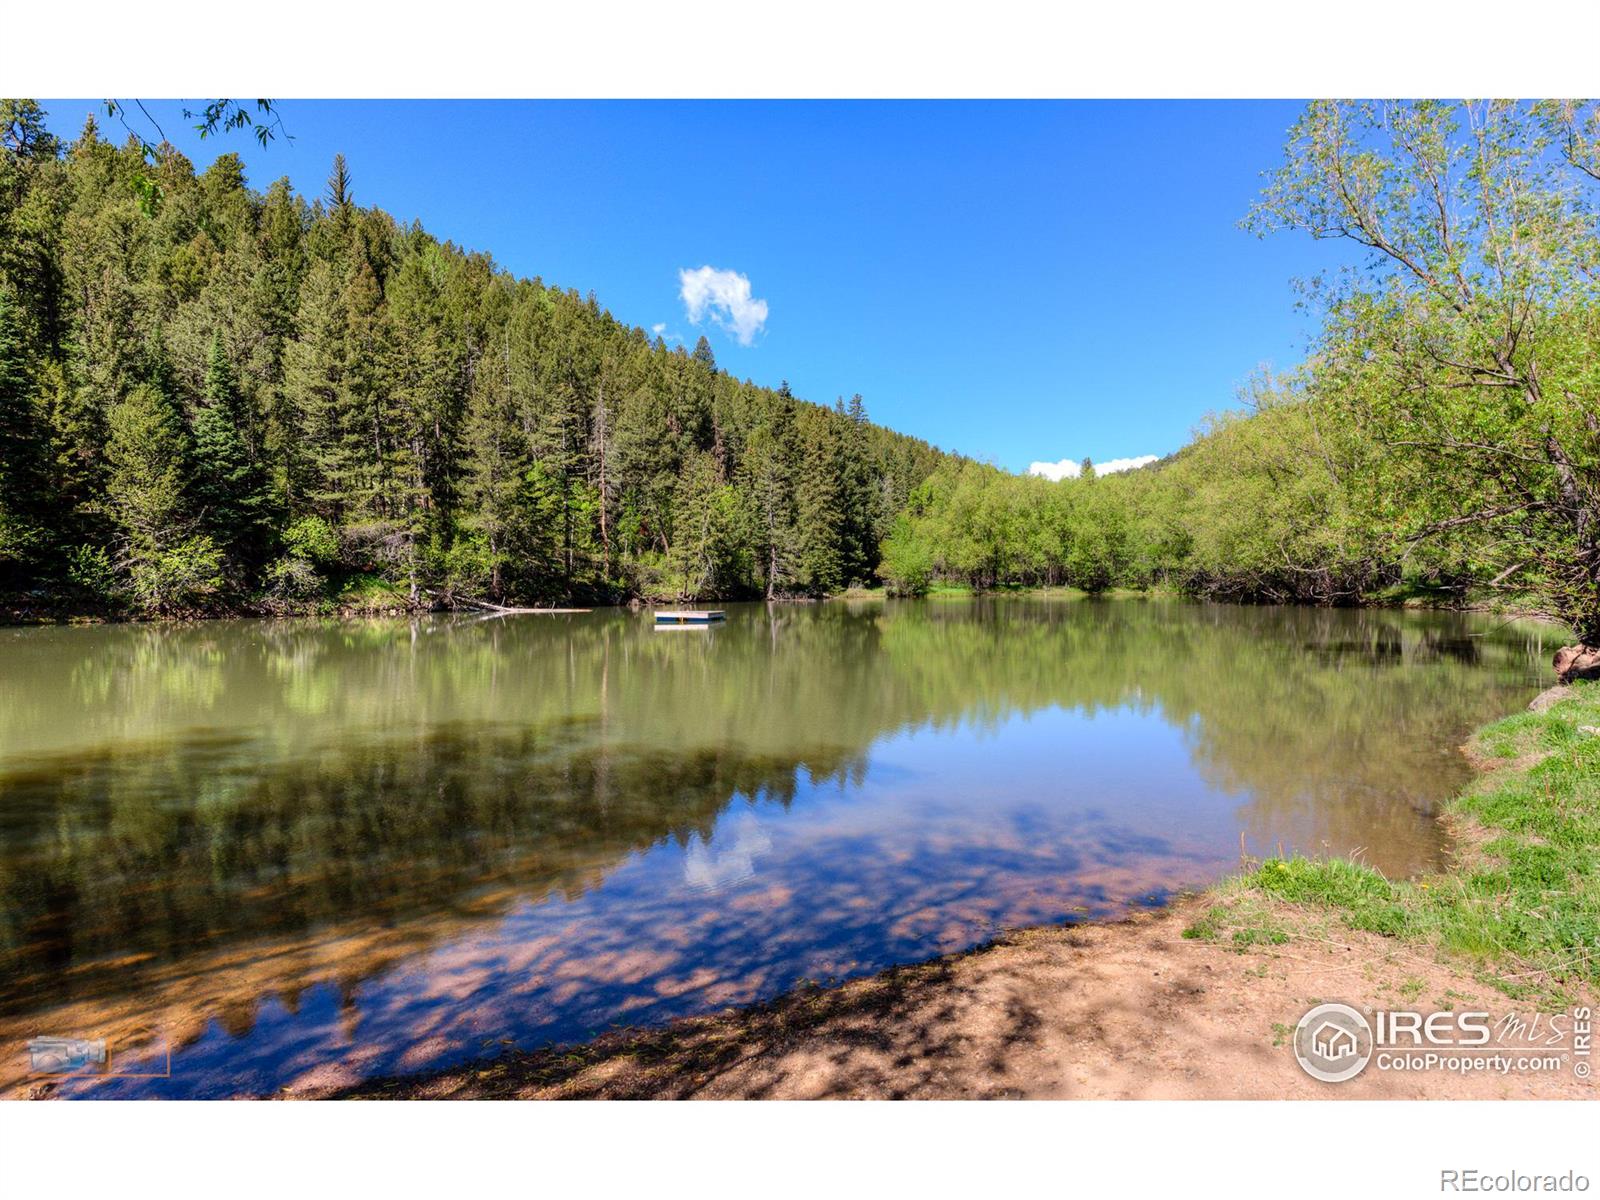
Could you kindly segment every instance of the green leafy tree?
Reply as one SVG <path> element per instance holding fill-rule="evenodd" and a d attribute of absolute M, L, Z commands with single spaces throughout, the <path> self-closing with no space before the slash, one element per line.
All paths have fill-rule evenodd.
<path fill-rule="evenodd" d="M 1086 468 L 1080 482 L 1072 519 L 1070 539 L 1065 564 L 1065 578 L 1068 583 L 1092 594 L 1106 591 L 1125 578 L 1128 561 L 1127 515 L 1120 496 L 1096 479 L 1086 459 Z"/>
<path fill-rule="evenodd" d="M 881 560 L 876 571 L 891 595 L 904 596 L 920 596 L 928 591 L 932 582 L 936 565 L 933 548 L 912 516 L 904 512 L 895 522 L 881 547 Z"/>
<path fill-rule="evenodd" d="M 1521 589 L 1590 642 L 1600 642 L 1600 429 L 1600 382 L 1600 225 L 1597 221 L 1596 126 L 1594 106 L 1424 102 L 1401 103 L 1318 102 L 1310 106 L 1291 132 L 1287 155 L 1250 219 L 1261 232 L 1287 228 L 1349 243 L 1361 256 L 1361 270 L 1326 297 L 1330 313 L 1317 369 L 1328 404 L 1371 431 L 1387 450 L 1382 467 L 1368 476 L 1370 508 L 1393 517 L 1397 541 L 1406 545 L 1474 529 L 1472 569 L 1484 586 Z"/>

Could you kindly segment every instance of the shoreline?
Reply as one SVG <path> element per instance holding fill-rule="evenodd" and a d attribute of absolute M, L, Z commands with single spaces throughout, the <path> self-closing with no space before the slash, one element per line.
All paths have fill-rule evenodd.
<path fill-rule="evenodd" d="M 1359 1007 L 1477 1005 L 1498 1013 L 1504 999 L 1466 974 L 1365 933 L 1334 939 L 1310 936 L 1282 947 L 1244 951 L 1183 936 L 1208 906 L 1204 893 L 1117 922 L 1024 928 L 962 953 L 897 967 L 835 987 L 800 989 L 758 1005 L 678 1021 L 659 1028 L 615 1031 L 586 1043 L 513 1053 L 434 1072 L 282 1093 L 288 1099 L 1593 1099 L 1595 1085 L 1566 1072 L 1465 1076 L 1441 1072 L 1363 1076 L 1344 1085 L 1321 1084 L 1300 1072 L 1287 1043 L 1293 1024 L 1308 1007 L 1332 997 Z"/>
<path fill-rule="evenodd" d="M 616 602 L 576 602 L 584 611 L 637 610 L 678 604 L 815 604 L 833 602 L 872 602 L 907 599 L 937 601 L 975 599 L 1027 598 L 1059 600 L 1125 601 L 1165 600 L 1244 607 L 1336 608 L 1362 610 L 1460 613 L 1498 617 L 1508 621 L 1530 620 L 1560 625 L 1547 615 L 1523 609 L 1497 607 L 1478 600 L 1424 602 L 1416 596 L 1375 598 L 1356 604 L 1329 606 L 1213 599 L 1162 586 L 1140 589 L 1119 587 L 1100 593 L 1088 593 L 1071 586 L 1037 586 L 976 590 L 965 587 L 940 587 L 918 596 L 896 596 L 882 587 L 869 589 L 853 587 L 819 597 L 797 596 L 730 598 L 718 597 L 682 599 L 639 596 Z M 30 609 L 9 601 L 0 601 L 0 629 L 114 625 L 173 626 L 235 620 L 344 620 L 386 618 L 400 619 L 436 615 L 495 615 L 473 605 L 432 605 L 339 603 L 330 601 L 308 606 L 275 607 L 255 605 L 163 615 L 53 608 Z M 516 609 L 517 613 L 560 613 L 574 611 L 569 602 Z"/>
<path fill-rule="evenodd" d="M 763 1003 L 642 1029 L 621 1029 L 585 1043 L 519 1051 L 432 1072 L 290 1091 L 283 1098 L 1131 1098 L 1200 1099 L 1596 1098 L 1595 1083 L 1567 1069 L 1484 1074 L 1367 1072 L 1343 1085 L 1321 1084 L 1298 1070 L 1288 1043 L 1295 1021 L 1312 1005 L 1335 999 L 1359 1008 L 1482 1009 L 1494 1014 L 1562 1011 L 1600 999 L 1594 950 L 1573 931 L 1600 928 L 1600 890 L 1591 867 L 1600 845 L 1600 684 L 1580 684 L 1544 710 L 1514 714 L 1477 731 L 1462 750 L 1480 774 L 1441 814 L 1458 842 L 1454 861 L 1442 872 L 1398 884 L 1351 860 L 1274 859 L 1167 906 L 1105 923 L 1059 924 L 1009 931 L 986 945 L 832 986 L 801 988 Z M 1520 922 L 1531 905 L 1562 918 L 1534 921 L 1518 943 L 1497 922 Z"/>

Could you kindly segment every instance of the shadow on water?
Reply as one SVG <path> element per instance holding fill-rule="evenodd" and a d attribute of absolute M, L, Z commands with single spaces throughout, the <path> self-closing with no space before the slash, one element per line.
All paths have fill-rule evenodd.
<path fill-rule="evenodd" d="M 1429 813 L 1467 774 L 1455 747 L 1473 726 L 1512 707 L 1540 682 L 1541 632 L 1440 615 L 1007 600 L 732 609 L 727 628 L 665 638 L 628 613 L 480 622 L 218 623 L 196 626 L 6 631 L 0 641 L 0 1088 L 22 1086 L 28 1063 L 12 1050 L 34 1034 L 89 1033 L 129 1047 L 157 1031 L 174 1045 L 173 1078 L 66 1084 L 103 1095 L 223 1095 L 432 1067 L 515 1043 L 524 1047 L 766 998 L 808 979 L 841 978 L 975 944 L 1007 925 L 1105 915 L 1217 877 L 1249 849 L 1357 852 L 1393 874 L 1431 867 L 1443 849 Z"/>
<path fill-rule="evenodd" d="M 346 915 L 389 924 L 444 907 L 476 910 L 483 892 L 512 885 L 523 902 L 579 897 L 619 860 L 662 841 L 709 840 L 718 815 L 736 793 L 787 805 L 797 788 L 794 761 L 705 749 L 675 753 L 660 748 L 571 746 L 571 731 L 446 727 L 407 740 L 365 746 L 359 755 L 317 754 L 260 771 L 241 759 L 238 740 L 204 737 L 130 755 L 101 754 L 0 776 L 0 828 L 9 851 L 0 878 L 5 938 L 0 947 L 0 1017 L 22 1011 L 43 992 L 65 999 L 138 989 L 144 972 L 232 940 L 302 934 Z M 847 752 L 820 748 L 806 755 L 815 772 L 837 776 L 854 762 Z M 170 803 L 173 796 L 195 796 L 199 803 Z"/>

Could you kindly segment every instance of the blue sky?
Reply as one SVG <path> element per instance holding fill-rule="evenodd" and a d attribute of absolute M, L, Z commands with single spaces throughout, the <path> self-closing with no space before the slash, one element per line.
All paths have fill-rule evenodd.
<path fill-rule="evenodd" d="M 436 235 L 489 253 L 513 272 L 595 293 L 623 321 L 693 339 L 705 330 L 724 369 L 822 402 L 860 391 L 874 420 L 1017 471 L 1038 460 L 1159 456 L 1180 447 L 1206 412 L 1233 406 L 1236 389 L 1260 363 L 1289 367 L 1301 360 L 1314 321 L 1295 309 L 1292 282 L 1334 262 L 1330 248 L 1287 234 L 1261 241 L 1237 227 L 1281 151 L 1299 102 L 281 102 L 282 120 L 293 140 L 262 148 L 245 134 L 198 142 L 172 103 L 146 103 L 169 137 L 202 168 L 223 149 L 239 152 L 257 189 L 286 174 L 302 192 L 321 193 L 334 152 L 347 155 L 357 200 L 421 222 Z M 72 136 L 98 100 L 43 101 L 56 132 Z M 736 274 L 749 281 L 748 301 L 722 289 Z M 702 302 L 695 325 L 685 291 Z M 106 137 L 122 131 L 98 113 Z"/>

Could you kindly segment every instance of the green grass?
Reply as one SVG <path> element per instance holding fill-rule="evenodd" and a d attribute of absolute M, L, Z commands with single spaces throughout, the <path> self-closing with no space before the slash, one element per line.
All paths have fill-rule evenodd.
<path fill-rule="evenodd" d="M 1214 907 L 1184 934 L 1215 941 L 1227 935 L 1241 948 L 1275 940 L 1264 909 L 1239 905 L 1240 896 L 1282 901 L 1331 916 L 1351 928 L 1426 945 L 1471 965 L 1480 978 L 1513 996 L 1565 1004 L 1575 984 L 1600 985 L 1600 736 L 1581 731 L 1583 726 L 1600 727 L 1600 684 L 1579 684 L 1573 697 L 1542 714 L 1521 713 L 1484 728 L 1473 740 L 1480 760 L 1500 764 L 1448 805 L 1445 816 L 1467 847 L 1455 869 L 1415 881 L 1392 882 L 1375 870 L 1345 859 L 1272 858 L 1227 887 L 1235 902 Z"/>
<path fill-rule="evenodd" d="M 376 574 L 364 573 L 350 576 L 339 589 L 336 602 L 339 607 L 352 611 L 379 611 L 408 606 L 409 601 L 409 591 L 404 585 L 388 581 Z"/>

